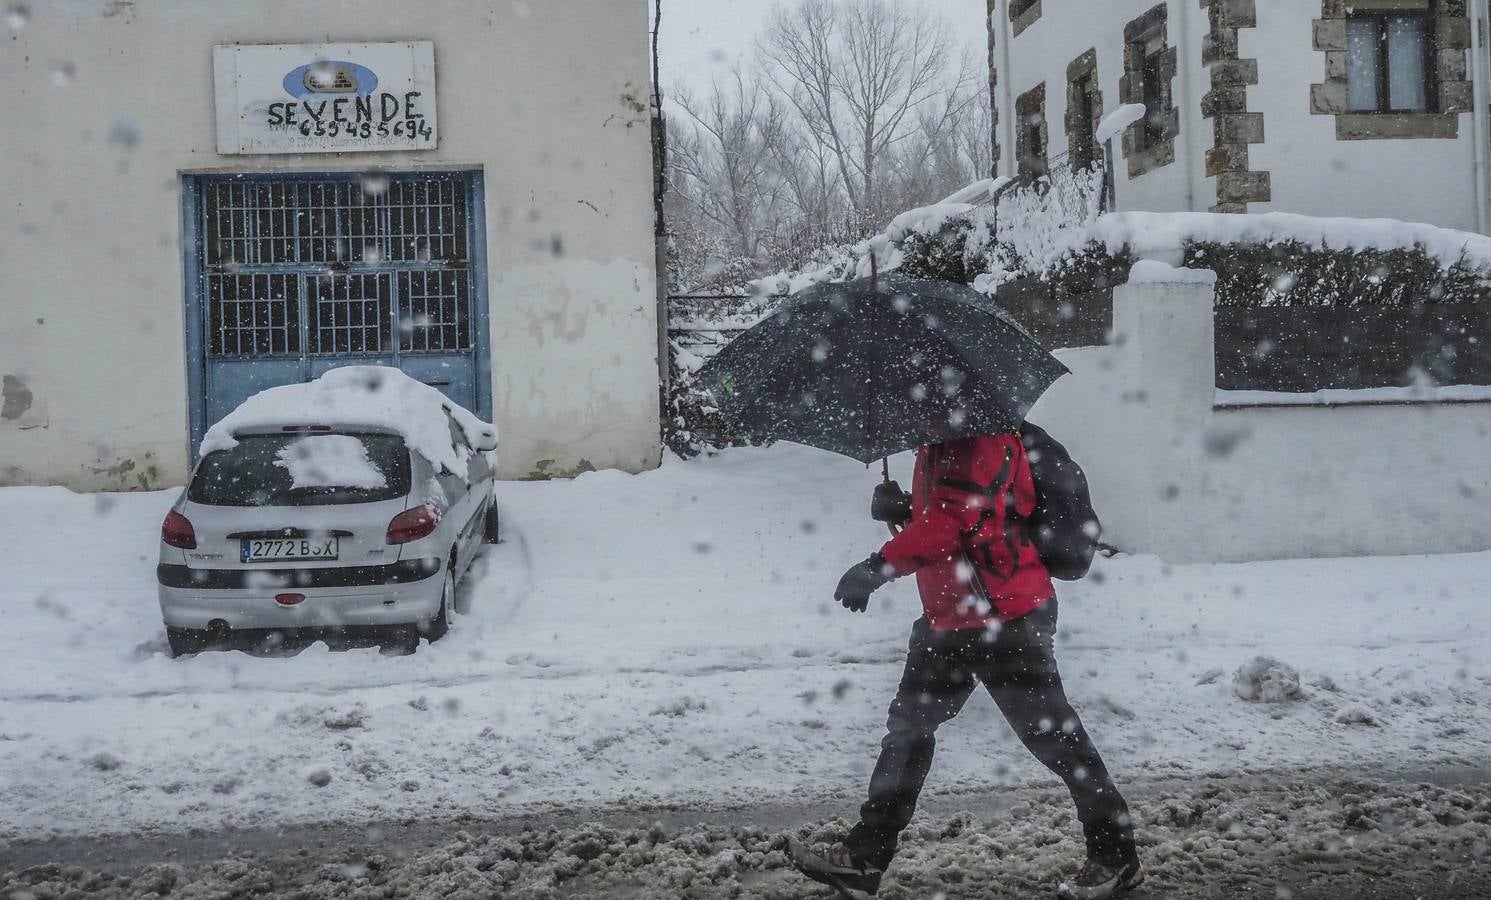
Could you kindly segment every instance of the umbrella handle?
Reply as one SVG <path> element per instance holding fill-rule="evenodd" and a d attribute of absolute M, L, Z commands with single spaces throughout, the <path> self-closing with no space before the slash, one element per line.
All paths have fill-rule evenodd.
<path fill-rule="evenodd" d="M 891 480 L 888 467 L 888 457 L 882 457 L 882 471 L 883 483 L 889 483 Z M 887 522 L 887 527 L 890 533 L 893 537 L 897 536 L 901 533 L 901 529 L 893 523 Z"/>

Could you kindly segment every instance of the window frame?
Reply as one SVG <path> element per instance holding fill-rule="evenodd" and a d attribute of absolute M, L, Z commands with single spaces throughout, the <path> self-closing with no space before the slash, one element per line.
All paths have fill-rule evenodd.
<path fill-rule="evenodd" d="M 1380 115 L 1433 114 L 1438 112 L 1437 43 L 1435 36 L 1435 12 L 1430 9 L 1378 9 L 1369 11 L 1354 10 L 1345 17 L 1348 24 L 1353 21 L 1366 20 L 1374 22 L 1380 62 L 1376 79 L 1377 105 L 1375 109 L 1349 109 L 1349 115 Z M 1392 107 L 1391 84 L 1392 74 L 1390 33 L 1389 24 L 1393 19 L 1417 19 L 1423 24 L 1424 42 L 1423 53 L 1424 105 L 1422 109 Z M 1350 60 L 1348 55 L 1347 72 L 1348 92 L 1352 72 Z"/>
<path fill-rule="evenodd" d="M 1038 20 L 1042 14 L 1042 0 L 1008 0 L 1008 10 L 1009 18 L 1012 24 L 1012 37 L 1017 37 Z"/>
<path fill-rule="evenodd" d="M 1173 42 L 1170 30 L 1168 2 L 1160 2 L 1123 26 L 1123 74 L 1119 83 L 1119 97 L 1122 103 L 1145 104 L 1147 114 L 1142 120 L 1133 122 L 1124 130 L 1123 152 L 1131 180 L 1173 164 L 1177 161 L 1176 144 L 1181 132 L 1182 117 L 1188 112 L 1178 107 L 1176 81 L 1181 77 L 1179 46 Z M 1146 85 L 1154 85 L 1160 109 L 1152 109 L 1145 101 Z M 1147 73 L 1158 77 L 1146 78 Z"/>

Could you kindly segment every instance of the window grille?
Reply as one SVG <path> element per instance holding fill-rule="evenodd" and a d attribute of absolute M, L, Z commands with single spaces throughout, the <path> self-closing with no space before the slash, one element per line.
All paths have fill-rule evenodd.
<path fill-rule="evenodd" d="M 209 354 L 215 357 L 346 355 L 466 351 L 472 347 L 471 247 L 465 179 L 454 175 L 378 175 L 370 177 L 290 176 L 203 178 L 201 208 L 202 259 L 210 329 Z"/>

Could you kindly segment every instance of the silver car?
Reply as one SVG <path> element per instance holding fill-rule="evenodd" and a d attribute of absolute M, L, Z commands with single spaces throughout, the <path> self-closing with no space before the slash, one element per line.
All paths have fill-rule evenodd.
<path fill-rule="evenodd" d="M 457 584 L 486 543 L 499 538 L 491 446 L 472 446 L 455 420 L 450 421 L 451 440 L 467 463 L 466 472 L 450 472 L 409 448 L 403 436 L 386 426 L 330 425 L 257 426 L 233 432 L 234 447 L 206 452 L 163 523 L 158 570 L 160 607 L 173 656 L 236 642 L 234 636 L 279 641 L 376 629 L 379 642 L 413 650 L 422 635 L 433 642 L 446 634 L 455 610 Z"/>

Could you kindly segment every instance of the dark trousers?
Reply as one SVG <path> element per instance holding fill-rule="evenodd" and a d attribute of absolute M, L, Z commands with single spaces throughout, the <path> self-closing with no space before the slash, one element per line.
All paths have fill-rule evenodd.
<path fill-rule="evenodd" d="M 934 632 L 925 617 L 914 624 L 905 671 L 889 711 L 888 728 L 859 822 L 845 841 L 858 857 L 884 868 L 894 854 L 899 833 L 909 824 L 934 754 L 936 729 L 958 713 L 978 682 L 982 683 L 1028 750 L 1066 784 L 1076 805 L 1089 855 L 1112 864 L 1130 859 L 1135 854 L 1129 813 L 1098 752 L 1065 695 L 1053 654 L 1057 602 L 1053 599 L 1026 616 L 1004 624 L 996 634 L 982 629 Z"/>

